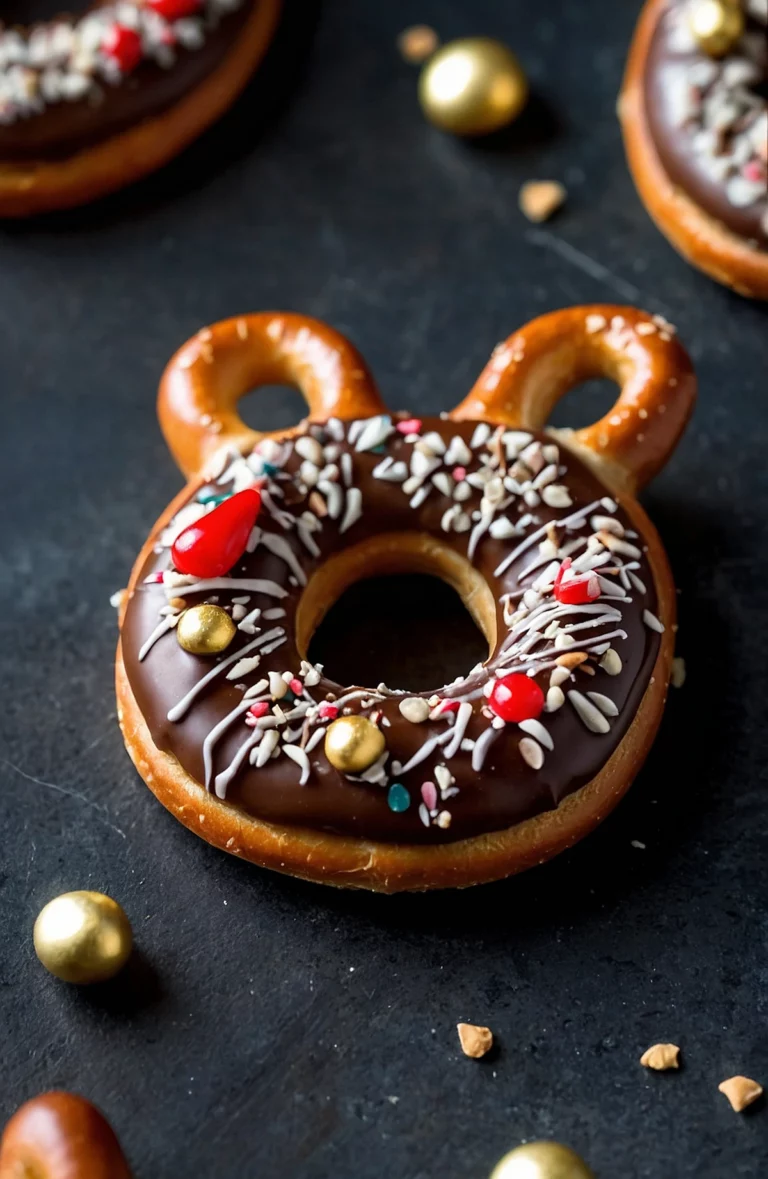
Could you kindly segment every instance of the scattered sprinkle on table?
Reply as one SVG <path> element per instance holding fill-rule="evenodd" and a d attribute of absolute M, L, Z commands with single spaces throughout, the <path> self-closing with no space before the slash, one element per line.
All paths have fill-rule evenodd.
<path fill-rule="evenodd" d="M 675 657 L 672 663 L 671 682 L 673 687 L 680 688 L 684 685 L 686 678 L 686 666 L 683 657 Z"/>
<path fill-rule="evenodd" d="M 474 1059 L 478 1059 L 486 1055 L 493 1045 L 493 1034 L 489 1028 L 465 1023 L 458 1023 L 457 1029 L 462 1051 L 467 1056 Z"/>
<path fill-rule="evenodd" d="M 411 64 L 421 64 L 435 52 L 439 45 L 440 40 L 435 30 L 426 25 L 415 25 L 404 30 L 399 36 L 397 40 L 398 49 L 404 60 Z"/>
<path fill-rule="evenodd" d="M 522 185 L 519 196 L 519 207 L 528 220 L 539 223 L 547 220 L 560 208 L 567 198 L 567 191 L 563 185 L 556 181 L 529 181 Z"/>
<path fill-rule="evenodd" d="M 640 1058 L 640 1065 L 655 1071 L 663 1071 L 679 1068 L 680 1047 L 671 1043 L 658 1043 L 647 1049 Z"/>
<path fill-rule="evenodd" d="M 741 1075 L 737 1075 L 723 1081 L 718 1087 L 719 1091 L 724 1094 L 730 1103 L 734 1111 L 741 1112 L 751 1105 L 761 1097 L 764 1091 L 762 1086 L 757 1082 Z"/>

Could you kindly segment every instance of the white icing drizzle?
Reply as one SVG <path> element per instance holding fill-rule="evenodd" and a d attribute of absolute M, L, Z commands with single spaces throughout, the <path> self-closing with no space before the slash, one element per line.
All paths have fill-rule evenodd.
<path fill-rule="evenodd" d="M 142 646 L 139 652 L 138 657 L 139 662 L 143 661 L 146 656 L 160 637 L 167 633 L 174 628 L 175 620 L 172 616 L 163 618 L 154 629 Z"/>
<path fill-rule="evenodd" d="M 172 722 L 180 720 L 185 714 L 194 700 L 206 685 L 215 678 L 227 667 L 253 650 L 277 636 L 283 628 L 275 628 L 253 640 L 238 651 L 223 660 L 206 674 L 202 678 L 167 714 L 167 719 Z"/>
<path fill-rule="evenodd" d="M 287 591 L 272 580 L 264 579 L 236 578 L 223 577 L 196 581 L 192 583 L 173 587 L 173 596 L 184 596 L 195 593 L 206 593 L 216 590 L 224 590 L 233 589 L 260 593 L 281 599 L 287 596 Z"/>

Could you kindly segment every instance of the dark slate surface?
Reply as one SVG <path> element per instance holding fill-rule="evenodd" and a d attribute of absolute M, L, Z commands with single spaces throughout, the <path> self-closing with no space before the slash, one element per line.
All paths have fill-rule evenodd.
<path fill-rule="evenodd" d="M 2 352 L 0 813 L 3 836 L 0 878 L 0 1121 L 24 1099 L 54 1085 L 86 1093 L 108 1112 L 141 1179 L 484 1179 L 499 1155 L 527 1137 L 554 1136 L 584 1152 L 600 1179 L 729 1179 L 766 1174 L 768 1110 L 737 1117 L 716 1088 L 735 1071 L 768 1081 L 765 848 L 766 486 L 766 314 L 688 269 L 650 225 L 626 173 L 613 106 L 637 4 L 422 0 L 419 5 L 328 0 L 306 65 L 313 14 L 295 3 L 279 50 L 245 102 L 182 160 L 142 186 L 87 211 L 0 231 L 0 325 Z M 602 299 L 631 300 L 675 320 L 702 378 L 699 414 L 673 462 L 644 498 L 667 543 L 681 590 L 681 644 L 689 680 L 672 698 L 655 751 L 626 802 L 600 832 L 557 862 L 518 880 L 458 895 L 388 898 L 333 892 L 261 872 L 211 849 L 179 827 L 142 786 L 121 746 L 111 688 L 115 619 L 109 605 L 152 521 L 181 484 L 154 422 L 154 389 L 165 358 L 202 323 L 243 310 L 290 307 L 328 319 L 362 347 L 392 404 L 438 412 L 459 400 L 498 339 L 541 310 Z M 415 101 L 415 72 L 397 58 L 395 35 L 413 20 L 428 20 L 446 37 L 476 31 L 502 36 L 519 51 L 536 88 L 532 112 L 503 142 L 473 147 L 445 138 L 422 123 Z M 140 953 L 123 979 L 99 990 L 75 991 L 48 977 L 33 957 L 30 928 L 40 905 L 62 890 L 98 887 L 121 899 L 133 921 Z M 515 207 L 520 182 L 536 175 L 565 180 L 569 206 L 544 229 L 528 226 Z M 489 1022 L 501 1043 L 496 1057 L 480 1065 L 458 1056 L 455 1022 Z M 649 1075 L 637 1065 L 642 1049 L 662 1038 L 682 1044 L 686 1065 L 678 1075 Z M 274 396 L 257 419 L 271 427 L 291 419 Z M 600 389 L 574 402 L 575 422 L 605 403 Z"/>

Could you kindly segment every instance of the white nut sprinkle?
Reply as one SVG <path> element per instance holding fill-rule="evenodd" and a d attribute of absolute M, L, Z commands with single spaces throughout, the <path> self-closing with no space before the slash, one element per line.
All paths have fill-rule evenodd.
<path fill-rule="evenodd" d="M 610 731 L 609 723 L 605 717 L 586 697 L 576 690 L 570 690 L 567 694 L 570 701 L 579 717 L 587 728 L 594 733 L 604 734 Z"/>
<path fill-rule="evenodd" d="M 546 698 L 546 712 L 556 712 L 565 703 L 565 697 L 561 688 L 555 685 L 549 688 Z M 556 669 L 562 671 L 566 671 L 566 669 Z"/>
<path fill-rule="evenodd" d="M 506 517 L 499 517 L 491 523 L 489 530 L 491 536 L 495 539 L 506 539 L 516 534 L 517 530 L 514 524 Z"/>
<path fill-rule="evenodd" d="M 412 723 L 420 723 L 426 720 L 429 715 L 430 709 L 428 702 L 422 698 L 418 697 L 412 697 L 400 701 L 399 706 L 399 711 L 404 718 Z"/>
<path fill-rule="evenodd" d="M 550 677 L 550 685 L 553 687 L 558 687 L 570 678 L 570 673 L 569 669 L 563 666 L 558 666 L 552 669 Z"/>
<path fill-rule="evenodd" d="M 643 621 L 648 628 L 658 633 L 664 633 L 665 627 L 663 623 L 650 611 L 646 609 L 643 612 Z"/>
<path fill-rule="evenodd" d="M 542 490 L 542 498 L 547 505 L 554 508 L 566 508 L 572 506 L 572 500 L 566 486 L 559 484 L 550 484 Z"/>
<path fill-rule="evenodd" d="M 306 460 L 318 467 L 324 465 L 324 459 L 323 450 L 320 444 L 315 439 L 308 435 L 304 435 L 296 439 L 294 446 L 297 453 L 301 458 Z"/>
<path fill-rule="evenodd" d="M 619 711 L 615 703 L 609 698 L 603 694 L 592 691 L 588 691 L 587 695 L 603 714 L 609 717 L 613 717 L 618 716 Z"/>
<path fill-rule="evenodd" d="M 602 314 L 591 314 L 586 316 L 586 329 L 589 334 L 594 334 L 604 329 L 607 325 L 607 320 Z"/>
<path fill-rule="evenodd" d="M 519 728 L 528 735 L 534 738 L 543 746 L 550 751 L 554 749 L 554 744 L 551 736 L 543 724 L 537 720 L 533 719 L 530 719 L 519 722 Z"/>
<path fill-rule="evenodd" d="M 544 754 L 540 745 L 532 737 L 524 737 L 519 743 L 519 750 L 523 759 L 532 769 L 536 770 L 540 769 L 544 761 Z"/>
<path fill-rule="evenodd" d="M 288 686 L 279 673 L 275 671 L 269 671 L 268 675 L 270 696 L 275 700 L 283 698 L 288 690 Z"/>
<path fill-rule="evenodd" d="M 613 648 L 609 648 L 605 653 L 600 661 L 599 666 L 608 674 L 612 676 L 618 675 L 621 671 L 623 666 L 620 656 Z"/>

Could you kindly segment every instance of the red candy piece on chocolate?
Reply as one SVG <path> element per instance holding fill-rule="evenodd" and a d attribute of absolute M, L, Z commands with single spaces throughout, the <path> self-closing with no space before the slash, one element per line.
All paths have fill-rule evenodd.
<path fill-rule="evenodd" d="M 593 572 L 565 581 L 564 576 L 572 564 L 568 558 L 562 563 L 555 580 L 553 590 L 554 597 L 562 604 L 573 605 L 587 604 L 599 598 L 601 593 L 598 577 Z"/>
<path fill-rule="evenodd" d="M 404 435 L 414 434 L 420 432 L 422 425 L 422 420 L 414 418 L 401 421 L 396 423 L 396 430 Z"/>
<path fill-rule="evenodd" d="M 491 709 L 505 722 L 518 723 L 525 720 L 538 718 L 544 707 L 545 699 L 542 689 L 534 679 L 522 673 L 513 673 L 497 680 L 493 687 L 489 700 Z"/>
<path fill-rule="evenodd" d="M 101 46 L 103 53 L 112 59 L 123 73 L 128 73 L 137 67 L 143 56 L 141 39 L 135 31 L 116 22 L 106 32 L 102 41 Z"/>
<path fill-rule="evenodd" d="M 173 21 L 194 15 L 202 8 L 203 0 L 148 0 L 148 8 L 169 21 Z"/>
<path fill-rule="evenodd" d="M 180 572 L 204 579 L 222 577 L 232 568 L 243 554 L 260 509 L 261 499 L 259 492 L 252 488 L 241 491 L 224 501 L 209 513 L 190 525 L 180 533 L 172 547 L 172 557 L 175 568 Z"/>

